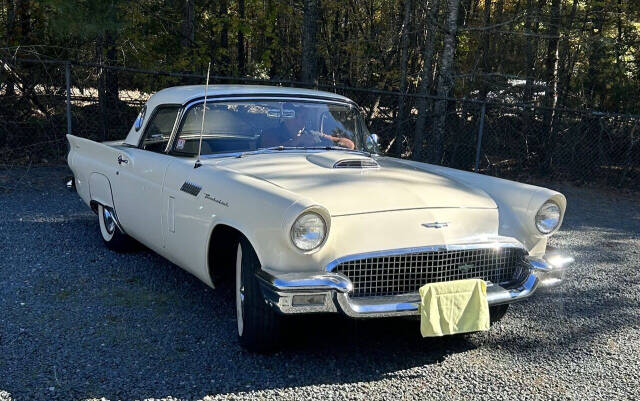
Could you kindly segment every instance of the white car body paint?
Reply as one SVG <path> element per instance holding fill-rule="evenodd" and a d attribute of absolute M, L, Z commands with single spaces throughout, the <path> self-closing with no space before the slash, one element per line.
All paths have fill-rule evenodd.
<path fill-rule="evenodd" d="M 78 193 L 86 204 L 95 201 L 113 207 L 124 232 L 213 287 L 208 264 L 209 241 L 213 230 L 219 224 L 229 225 L 241 232 L 253 246 L 264 270 L 275 276 L 296 272 L 322 273 L 332 261 L 348 255 L 406 248 L 486 242 L 511 242 L 524 245 L 530 255 L 542 257 L 545 253 L 547 237 L 536 230 L 534 219 L 539 208 L 550 199 L 556 201 L 564 216 L 566 201 L 563 195 L 552 190 L 478 174 L 423 163 L 372 155 L 380 168 L 356 169 L 337 169 L 332 166 L 339 160 L 370 157 L 345 151 L 273 152 L 235 157 L 203 158 L 202 167 L 194 168 L 195 158 L 148 152 L 137 147 L 153 109 L 164 104 L 184 104 L 203 96 L 203 86 L 167 88 L 152 96 L 147 103 L 146 120 L 139 131 L 133 127 L 124 141 L 100 143 L 69 135 L 70 149 L 68 161 L 75 178 Z M 325 218 L 329 227 L 327 240 L 318 250 L 304 253 L 292 244 L 289 231 L 296 218 L 307 209 L 315 210 Z M 259 95 L 317 96 L 345 102 L 350 100 L 336 94 L 298 89 L 246 86 L 220 85 L 208 87 L 211 98 L 234 95 L 248 98 Z M 186 181 L 201 188 L 197 197 L 180 189 Z M 422 224 L 447 221 L 447 227 L 429 228 Z M 113 197 L 109 203 L 108 186 Z"/>

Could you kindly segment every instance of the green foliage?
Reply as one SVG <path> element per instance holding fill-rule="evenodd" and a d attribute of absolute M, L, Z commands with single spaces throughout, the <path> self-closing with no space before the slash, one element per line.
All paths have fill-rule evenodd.
<path fill-rule="evenodd" d="M 123 27 L 122 18 L 126 11 L 127 2 L 123 0 L 103 0 L 99 1 L 87 0 L 48 0 L 41 3 L 46 4 L 49 12 L 48 29 L 52 39 L 63 41 L 71 36 L 84 41 L 91 41 L 109 31 L 117 31 Z"/>
<path fill-rule="evenodd" d="M 216 75 L 239 75 L 241 70 L 249 77 L 297 79 L 301 71 L 303 0 L 193 0 L 193 18 L 194 41 L 185 45 L 182 27 L 185 22 L 184 0 L 28 0 L 25 9 L 17 9 L 17 0 L 4 0 L 0 5 L 0 39 L 8 54 L 91 61 L 100 58 L 111 63 L 148 69 L 204 72 L 209 61 Z M 640 2 L 632 0 L 561 0 L 558 52 L 558 104 L 565 107 L 595 108 L 625 112 L 640 112 Z M 483 87 L 495 98 L 522 100 L 524 82 L 532 86 L 533 101 L 542 103 L 548 80 L 547 46 L 552 38 L 551 1 L 492 0 L 488 22 L 484 8 L 486 1 L 460 0 L 462 13 L 459 19 L 453 97 L 475 97 Z M 356 86 L 399 89 L 401 72 L 399 43 L 403 2 L 395 0 L 321 0 L 319 4 L 317 44 L 319 81 Z M 425 1 L 414 1 L 409 30 L 408 82 L 410 92 L 418 89 L 423 64 L 422 49 L 427 39 L 424 33 L 427 23 Z M 142 90 L 155 90 L 176 81 L 168 78 L 154 79 L 140 76 L 136 80 L 119 84 Z M 435 72 L 441 48 L 446 9 L 441 1 L 441 9 L 432 35 L 436 35 Z M 533 70 L 528 71 L 528 51 L 533 42 Z M 489 43 L 487 49 L 482 48 L 485 38 Z"/>

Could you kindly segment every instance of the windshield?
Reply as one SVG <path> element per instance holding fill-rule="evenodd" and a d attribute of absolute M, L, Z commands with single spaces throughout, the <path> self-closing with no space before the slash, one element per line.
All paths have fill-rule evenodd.
<path fill-rule="evenodd" d="M 311 101 L 252 100 L 232 102 L 207 102 L 201 149 L 201 155 L 222 153 L 241 152 L 274 148 L 332 148 L 354 150 L 362 150 L 362 132 L 363 122 L 356 108 L 345 104 Z M 203 103 L 189 108 L 179 129 L 173 148 L 174 153 L 188 155 L 197 155 L 202 125 Z"/>

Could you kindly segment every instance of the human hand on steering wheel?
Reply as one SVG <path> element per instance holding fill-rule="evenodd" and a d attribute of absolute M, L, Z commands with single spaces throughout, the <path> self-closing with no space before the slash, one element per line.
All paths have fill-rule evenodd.
<path fill-rule="evenodd" d="M 320 143 L 324 140 L 329 140 L 332 144 L 348 149 L 354 149 L 355 145 L 353 141 L 349 139 L 344 137 L 332 136 L 318 131 L 306 129 L 304 126 L 299 132 L 298 130 L 297 138 L 303 139 L 303 141 L 307 139 L 311 141 L 316 145 Z"/>

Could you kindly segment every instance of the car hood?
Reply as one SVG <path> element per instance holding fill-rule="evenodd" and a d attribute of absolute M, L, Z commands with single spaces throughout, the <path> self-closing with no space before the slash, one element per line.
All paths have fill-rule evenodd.
<path fill-rule="evenodd" d="M 354 152 L 331 151 L 315 152 L 280 152 L 249 154 L 239 158 L 223 158 L 210 160 L 205 163 L 264 180 L 305 197 L 322 206 L 326 207 L 333 216 L 411 209 L 430 208 L 475 208 L 492 209 L 496 208 L 495 202 L 483 191 L 442 176 L 407 166 L 397 159 L 382 157 L 371 158 Z M 376 162 L 378 167 L 372 167 Z"/>

